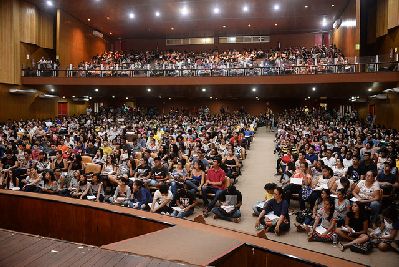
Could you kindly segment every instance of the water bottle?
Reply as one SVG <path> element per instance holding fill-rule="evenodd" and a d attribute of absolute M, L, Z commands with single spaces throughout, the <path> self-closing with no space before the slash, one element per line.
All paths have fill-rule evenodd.
<path fill-rule="evenodd" d="M 336 233 L 335 233 L 332 235 L 333 247 L 336 247 L 338 242 L 338 237 Z"/>

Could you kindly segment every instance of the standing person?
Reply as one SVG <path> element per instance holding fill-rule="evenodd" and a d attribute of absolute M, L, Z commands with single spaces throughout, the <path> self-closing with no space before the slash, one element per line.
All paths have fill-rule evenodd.
<path fill-rule="evenodd" d="M 274 232 L 278 235 L 283 232 L 287 232 L 290 228 L 289 207 L 287 200 L 285 200 L 283 195 L 283 191 L 281 187 L 277 187 L 274 191 L 274 198 L 268 201 L 264 209 L 260 214 L 256 222 L 255 227 L 258 228 L 262 225 L 265 228 L 256 234 L 260 237 L 264 237 L 266 232 Z"/>
<path fill-rule="evenodd" d="M 205 218 L 208 214 L 215 205 L 220 195 L 224 189 L 224 184 L 226 177 L 225 172 L 220 168 L 221 160 L 220 158 L 215 158 L 213 162 L 212 168 L 209 169 L 207 173 L 205 183 L 202 189 L 202 197 L 204 202 L 204 206 L 203 214 Z M 215 195 L 212 201 L 208 203 L 208 193 L 214 193 Z"/>

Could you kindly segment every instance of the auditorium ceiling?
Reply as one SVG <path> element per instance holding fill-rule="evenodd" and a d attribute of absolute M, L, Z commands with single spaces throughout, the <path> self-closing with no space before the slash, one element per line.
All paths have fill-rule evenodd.
<path fill-rule="evenodd" d="M 340 16 L 350 0 L 188 0 L 184 1 L 174 0 L 53 0 L 53 7 L 45 6 L 48 1 L 38 0 L 29 1 L 49 12 L 54 12 L 59 7 L 83 22 L 112 38 L 172 38 L 195 37 L 227 36 L 242 35 L 265 35 L 308 32 L 320 32 L 330 29 L 336 18 Z"/>

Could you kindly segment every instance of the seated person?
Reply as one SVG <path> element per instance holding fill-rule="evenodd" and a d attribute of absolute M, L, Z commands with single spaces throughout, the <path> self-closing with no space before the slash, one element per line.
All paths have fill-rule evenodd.
<path fill-rule="evenodd" d="M 392 170 L 390 162 L 385 162 L 383 172 L 381 172 L 377 175 L 376 179 L 378 182 L 382 190 L 384 195 L 388 195 L 392 193 L 395 188 L 399 188 L 399 183 L 397 177 L 397 175 L 392 174 L 391 170 Z"/>
<path fill-rule="evenodd" d="M 262 211 L 263 210 L 266 203 L 268 201 L 271 199 L 273 199 L 274 189 L 278 186 L 274 183 L 268 183 L 264 185 L 265 195 L 264 200 L 260 201 L 257 202 L 253 207 L 253 211 L 252 216 L 257 217 Z"/>
<path fill-rule="evenodd" d="M 196 198 L 194 194 L 188 190 L 188 186 L 185 184 L 182 188 L 178 190 L 176 196 L 175 195 L 176 203 L 177 208 L 173 208 L 174 210 L 172 214 L 172 216 L 179 218 L 184 218 L 189 216 L 193 214 L 194 212 L 194 208 L 197 204 Z"/>
<path fill-rule="evenodd" d="M 174 180 L 174 181 L 171 182 L 171 191 L 173 195 L 176 195 L 178 188 L 183 188 L 183 184 L 185 183 L 187 176 L 187 171 L 182 161 L 178 161 L 177 165 L 176 166 L 173 170 L 171 175 Z"/>
<path fill-rule="evenodd" d="M 191 171 L 191 175 L 190 177 L 186 179 L 186 183 L 188 186 L 189 190 L 193 193 L 197 192 L 197 191 L 201 190 L 202 187 L 205 181 L 205 173 L 201 167 L 203 165 L 198 161 L 197 160 L 193 162 L 193 168 Z"/>
<path fill-rule="evenodd" d="M 117 185 L 118 183 L 117 177 L 116 174 L 116 169 L 117 169 L 115 165 L 113 156 L 111 155 L 107 155 L 106 158 L 106 160 L 102 167 L 101 175 L 107 177 L 110 182 L 114 185 Z"/>
<path fill-rule="evenodd" d="M 264 232 L 274 232 L 278 235 L 283 232 L 289 231 L 290 227 L 290 223 L 289 212 L 288 210 L 289 206 L 288 201 L 284 199 L 282 187 L 277 187 L 274 191 L 274 198 L 267 202 L 264 209 L 260 214 L 256 222 L 255 227 L 259 229 L 260 225 L 264 226 L 264 230 L 260 231 L 257 236 L 264 236 Z"/>
<path fill-rule="evenodd" d="M 365 176 L 365 180 L 360 180 L 353 191 L 353 196 L 361 203 L 366 204 L 366 209 L 370 210 L 371 214 L 370 218 L 372 223 L 375 223 L 381 207 L 380 198 L 381 194 L 380 193 L 380 189 L 379 182 L 375 180 L 374 175 L 372 171 L 368 171 Z"/>
<path fill-rule="evenodd" d="M 0 188 L 8 189 L 11 190 L 15 188 L 19 188 L 19 182 L 18 178 L 14 175 L 12 170 L 5 170 L 1 175 Z"/>
<path fill-rule="evenodd" d="M 89 186 L 89 184 L 85 175 L 80 175 L 78 184 L 76 188 L 71 194 L 72 197 L 74 198 L 78 198 L 82 199 L 83 198 L 83 194 L 87 189 Z"/>
<path fill-rule="evenodd" d="M 220 168 L 221 160 L 220 158 L 216 158 L 213 162 L 212 167 L 208 171 L 206 176 L 205 183 L 202 188 L 202 198 L 204 203 L 204 207 L 203 214 L 205 218 L 212 209 L 216 203 L 219 198 L 220 194 L 223 192 L 224 188 L 223 184 L 226 178 L 225 172 Z M 211 202 L 208 202 L 208 194 L 211 193 L 216 194 Z"/>
<path fill-rule="evenodd" d="M 351 211 L 347 213 L 347 216 L 345 217 L 345 221 L 344 225 L 340 228 L 336 228 L 335 232 L 341 240 L 349 241 L 353 241 L 362 235 L 367 235 L 368 227 L 368 218 L 365 213 L 364 206 L 363 204 L 354 201 L 351 207 Z M 342 252 L 346 248 L 353 244 L 352 243 L 342 244 L 340 241 L 338 245 Z"/>
<path fill-rule="evenodd" d="M 135 177 L 144 181 L 145 183 L 151 176 L 151 168 L 148 166 L 147 161 L 145 158 L 141 158 L 139 161 L 139 165 L 137 167 L 135 171 Z"/>
<path fill-rule="evenodd" d="M 29 192 L 41 192 L 41 187 L 42 187 L 44 182 L 43 181 L 41 175 L 38 174 L 36 168 L 31 168 L 29 172 L 29 176 L 27 177 L 26 178 L 26 184 L 23 188 L 24 191 Z"/>
<path fill-rule="evenodd" d="M 219 218 L 227 221 L 231 221 L 236 223 L 240 222 L 241 213 L 240 212 L 240 208 L 242 204 L 242 196 L 241 192 L 237 190 L 235 186 L 231 185 L 225 190 L 221 193 L 218 199 L 221 205 L 212 209 L 212 211 L 214 214 L 214 220 Z"/>
<path fill-rule="evenodd" d="M 154 162 L 155 166 L 151 169 L 151 180 L 149 181 L 149 185 L 152 186 L 156 186 L 161 183 L 167 183 L 169 180 L 169 174 L 166 168 L 161 164 L 161 160 L 158 156 L 154 158 Z"/>
<path fill-rule="evenodd" d="M 82 198 L 84 199 L 88 199 L 99 202 L 103 202 L 105 197 L 104 196 L 103 183 L 99 181 L 99 179 L 98 174 L 93 174 L 92 177 L 91 181 L 85 192 L 82 194 Z"/>
<path fill-rule="evenodd" d="M 129 181 L 127 177 L 120 177 L 118 186 L 117 186 L 114 194 L 113 197 L 110 198 L 110 203 L 113 204 L 119 204 L 122 206 L 127 206 L 130 198 L 131 196 L 131 190 L 129 186 L 128 187 Z"/>
<path fill-rule="evenodd" d="M 332 237 L 334 233 L 336 224 L 336 218 L 334 218 L 334 201 L 332 199 L 323 202 L 324 205 L 323 208 L 319 210 L 314 223 L 312 227 L 307 227 L 308 237 L 308 241 L 330 242 L 332 241 Z"/>
<path fill-rule="evenodd" d="M 58 192 L 58 187 L 59 187 L 54 175 L 55 174 L 51 171 L 45 171 L 43 174 L 42 172 L 44 184 L 43 185 L 40 190 L 44 193 L 53 194 Z"/>
<path fill-rule="evenodd" d="M 354 185 L 352 181 L 345 177 L 340 177 L 342 178 L 337 179 L 332 183 L 331 192 L 333 194 L 337 195 L 337 193 L 339 189 L 343 189 L 346 193 L 345 197 L 347 197 L 347 198 L 351 196 L 352 189 L 354 188 Z"/>
<path fill-rule="evenodd" d="M 312 215 L 310 216 L 306 216 L 304 220 L 303 224 L 296 223 L 294 224 L 296 227 L 298 232 L 306 231 L 307 230 L 307 226 L 311 226 L 313 225 L 318 213 L 318 211 L 324 207 L 324 201 L 330 201 L 331 197 L 330 196 L 330 190 L 328 189 L 322 189 L 321 192 L 320 196 L 316 201 L 314 206 L 312 210 Z"/>
<path fill-rule="evenodd" d="M 135 180 L 133 183 L 133 188 L 132 197 L 129 203 L 129 207 L 144 210 L 150 210 L 149 203 L 152 203 L 152 197 L 150 192 L 145 186 L 143 181 L 139 180 Z"/>
<path fill-rule="evenodd" d="M 335 212 L 334 216 L 337 220 L 337 227 L 341 227 L 344 224 L 347 213 L 350 209 L 350 202 L 346 197 L 346 191 L 345 193 L 344 189 L 339 189 L 337 193 L 337 197 L 335 198 L 335 202 L 334 204 L 335 208 Z"/>
<path fill-rule="evenodd" d="M 173 195 L 169 189 L 169 185 L 163 183 L 159 185 L 159 189 L 155 191 L 152 204 L 151 205 L 151 212 L 156 213 L 166 214 L 170 214 L 174 211 L 173 210 L 170 206 L 170 204 L 173 199 Z"/>

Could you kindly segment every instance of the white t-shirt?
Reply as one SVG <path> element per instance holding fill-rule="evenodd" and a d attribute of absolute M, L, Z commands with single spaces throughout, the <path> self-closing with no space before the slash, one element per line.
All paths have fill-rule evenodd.
<path fill-rule="evenodd" d="M 360 190 L 358 194 L 362 199 L 372 199 L 374 191 L 379 190 L 380 190 L 380 186 L 377 180 L 373 184 L 370 188 L 367 188 L 365 184 L 367 182 L 364 180 L 360 180 L 358 184 L 356 185 L 358 186 Z"/>
<path fill-rule="evenodd" d="M 158 190 L 156 190 L 154 194 L 154 198 L 153 198 L 156 204 L 157 203 L 159 205 L 163 203 L 164 201 L 168 199 L 168 200 L 172 200 L 173 199 L 173 195 L 169 189 L 168 194 L 167 196 L 160 194 L 162 193 Z"/>
<path fill-rule="evenodd" d="M 333 157 L 332 156 L 329 160 L 327 157 L 323 157 L 322 160 L 324 163 L 326 165 L 331 168 L 334 166 L 335 166 L 336 162 L 336 159 Z"/>
<path fill-rule="evenodd" d="M 351 159 L 349 160 L 345 158 L 343 160 L 343 166 L 346 168 L 348 168 L 353 165 L 353 160 Z"/>

